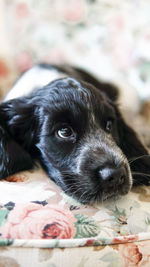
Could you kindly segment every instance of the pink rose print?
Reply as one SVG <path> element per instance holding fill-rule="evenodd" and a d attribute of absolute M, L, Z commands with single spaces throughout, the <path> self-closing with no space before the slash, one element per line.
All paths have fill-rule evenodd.
<path fill-rule="evenodd" d="M 29 239 L 69 239 L 75 236 L 76 230 L 74 224 L 76 220 L 72 213 L 68 210 L 63 208 L 64 207 L 59 207 L 55 205 L 50 205 L 50 204 L 43 206 L 39 204 L 30 203 L 22 205 L 17 204 L 12 211 L 8 214 L 8 222 L 0 228 L 1 238 L 6 238 Z"/>
<path fill-rule="evenodd" d="M 60 6 L 57 8 L 61 9 L 59 10 L 60 16 L 61 17 L 67 21 L 74 22 L 78 22 L 84 19 L 85 15 L 85 4 L 83 0 L 74 0 L 68 1 L 64 0 Z"/>
<path fill-rule="evenodd" d="M 87 239 L 85 246 L 91 246 L 93 243 L 93 239 L 89 239 L 88 241 Z"/>
<path fill-rule="evenodd" d="M 20 19 L 28 17 L 30 12 L 29 11 L 28 6 L 24 3 L 19 3 L 18 5 L 17 3 L 16 10 L 16 16 L 19 20 Z"/>
<path fill-rule="evenodd" d="M 138 235 L 132 235 L 134 236 L 131 235 L 127 236 L 115 237 L 112 242 L 113 243 L 117 244 L 118 243 L 125 243 L 133 241 L 138 241 Z"/>
<path fill-rule="evenodd" d="M 133 243 L 127 243 L 129 244 L 120 245 L 119 247 L 119 251 L 124 261 L 124 266 L 127 267 L 134 267 L 139 266 L 140 263 L 142 259 L 142 254 L 141 254 L 137 245 Z"/>

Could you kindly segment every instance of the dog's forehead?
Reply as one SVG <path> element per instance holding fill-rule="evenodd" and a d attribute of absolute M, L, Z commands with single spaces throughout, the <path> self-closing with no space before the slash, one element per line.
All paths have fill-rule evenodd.
<path fill-rule="evenodd" d="M 105 100 L 106 102 L 106 96 L 98 89 L 92 86 L 92 85 L 82 81 L 79 81 L 73 78 L 67 77 L 68 78 L 64 78 L 57 80 L 53 83 L 55 91 L 59 95 L 57 96 L 61 98 L 65 95 L 66 100 L 71 98 L 72 100 L 77 99 L 79 100 L 80 99 L 84 102 L 85 102 L 88 107 L 90 107 L 93 103 L 96 104 L 96 102 L 100 102 Z"/>
<path fill-rule="evenodd" d="M 87 121 L 87 124 L 99 125 L 103 117 L 107 112 L 111 113 L 111 105 L 109 104 L 109 100 L 107 96 L 98 88 L 98 89 L 94 87 L 90 84 L 82 81 L 79 81 L 73 78 L 62 78 L 53 82 L 52 82 L 48 88 L 48 98 L 46 95 L 46 103 L 48 100 L 48 105 L 44 105 L 44 110 L 46 110 L 50 113 L 57 117 L 61 116 L 66 112 L 64 116 L 71 116 L 78 119 Z"/>

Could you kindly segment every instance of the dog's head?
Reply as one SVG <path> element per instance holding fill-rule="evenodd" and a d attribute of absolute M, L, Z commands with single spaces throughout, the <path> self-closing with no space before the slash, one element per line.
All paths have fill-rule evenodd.
<path fill-rule="evenodd" d="M 71 78 L 64 78 L 51 83 L 37 92 L 32 94 L 29 98 L 17 99 L 5 104 L 5 112 L 7 104 L 7 120 L 9 121 L 7 129 L 11 135 L 15 136 L 16 141 L 30 154 L 32 158 L 38 158 L 50 177 L 67 193 L 84 203 L 88 203 L 96 201 L 104 200 L 108 198 L 126 194 L 130 189 L 133 182 L 132 171 L 139 171 L 138 165 L 134 162 L 131 169 L 129 165 L 129 159 L 147 154 L 146 150 L 140 142 L 132 129 L 126 125 L 116 105 L 117 91 L 114 87 L 104 89 L 94 87 L 88 83 L 80 82 Z M 143 166 L 144 172 L 150 169 L 149 162 L 142 159 L 139 167 Z M 138 173 L 137 180 L 141 183 L 141 177 Z"/>
<path fill-rule="evenodd" d="M 45 98 L 41 100 L 40 106 L 41 108 L 39 121 L 41 122 L 39 135 L 39 139 L 36 145 L 42 154 L 42 161 L 48 172 L 50 177 L 63 188 L 63 190 L 75 197 L 83 202 L 88 202 L 93 200 L 104 199 L 111 196 L 127 193 L 131 187 L 132 183 L 131 171 L 125 156 L 119 147 L 120 142 L 116 107 L 111 99 L 101 91 L 88 84 L 82 83 L 70 78 L 59 80 L 52 83 L 45 88 Z"/>

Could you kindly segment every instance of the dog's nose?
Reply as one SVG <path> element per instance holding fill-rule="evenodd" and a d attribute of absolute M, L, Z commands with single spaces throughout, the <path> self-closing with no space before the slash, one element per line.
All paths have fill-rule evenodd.
<path fill-rule="evenodd" d="M 98 170 L 98 172 L 99 178 L 101 179 L 101 183 L 104 187 L 106 186 L 110 187 L 115 185 L 116 183 L 116 185 L 123 184 L 127 175 L 127 172 L 125 168 L 123 167 L 115 168 L 109 167 L 105 167 Z"/>

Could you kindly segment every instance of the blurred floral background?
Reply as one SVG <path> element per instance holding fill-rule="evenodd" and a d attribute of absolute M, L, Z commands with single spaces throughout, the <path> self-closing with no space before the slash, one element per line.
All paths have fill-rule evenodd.
<path fill-rule="evenodd" d="M 136 90 L 141 99 L 147 99 L 150 95 L 150 0 L 134 0 L 130 1 L 110 0 L 15 0 L 2 0 L 0 3 L 0 83 L 1 97 L 4 93 L 4 90 L 8 90 L 18 75 L 37 62 L 64 63 L 70 63 L 74 65 L 82 67 L 90 71 L 102 79 L 115 82 L 120 80 L 129 85 L 132 90 Z"/>

